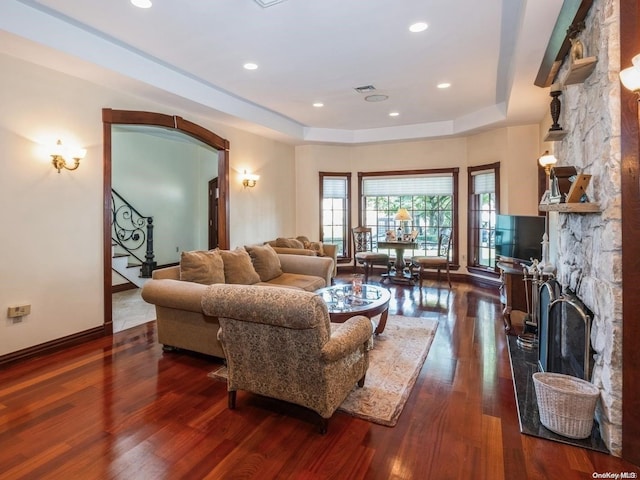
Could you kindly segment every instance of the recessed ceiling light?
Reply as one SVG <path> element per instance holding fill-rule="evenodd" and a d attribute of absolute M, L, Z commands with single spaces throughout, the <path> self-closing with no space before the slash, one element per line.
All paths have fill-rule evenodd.
<path fill-rule="evenodd" d="M 153 5 L 152 4 L 151 0 L 131 0 L 131 3 L 135 6 L 139 8 L 149 8 Z"/>
<path fill-rule="evenodd" d="M 248 70 L 256 70 L 258 67 L 258 65 L 254 63 L 249 62 L 244 64 L 243 67 Z"/>
<path fill-rule="evenodd" d="M 317 103 L 313 103 L 313 107 L 319 108 L 324 106 L 324 104 L 320 102 L 315 102 Z"/>
<path fill-rule="evenodd" d="M 437 85 L 437 88 L 442 89 L 450 88 L 451 84 L 447 82 L 444 82 Z"/>
<path fill-rule="evenodd" d="M 387 100 L 389 98 L 388 95 L 380 94 L 373 94 L 365 97 L 365 100 L 369 102 L 379 102 Z"/>
<path fill-rule="evenodd" d="M 389 116 L 394 117 L 395 117 L 399 116 L 399 112 L 391 112 L 390 111 Z"/>
<path fill-rule="evenodd" d="M 410 24 L 409 30 L 414 33 L 418 33 L 424 31 L 428 28 L 428 24 L 424 22 L 418 22 L 411 25 Z"/>

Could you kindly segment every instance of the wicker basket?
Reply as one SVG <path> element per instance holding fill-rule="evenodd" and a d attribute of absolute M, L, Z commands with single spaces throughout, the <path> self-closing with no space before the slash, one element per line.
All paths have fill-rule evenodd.
<path fill-rule="evenodd" d="M 582 439 L 590 436 L 593 425 L 596 403 L 599 397 L 599 389 L 589 382 L 575 377 L 562 374 L 539 372 L 533 374 L 533 378 L 537 399 L 541 423 L 550 430 L 560 435 L 576 439 Z"/>

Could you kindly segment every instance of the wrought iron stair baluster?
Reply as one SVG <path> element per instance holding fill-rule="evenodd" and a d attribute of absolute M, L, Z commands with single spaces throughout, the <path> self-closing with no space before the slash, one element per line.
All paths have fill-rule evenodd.
<path fill-rule="evenodd" d="M 153 243 L 153 217 L 148 217 L 141 214 L 125 199 L 112 188 L 111 202 L 112 208 L 112 241 L 141 263 L 141 272 L 140 276 L 143 278 L 150 278 L 153 270 L 157 266 L 154 260 Z M 141 252 L 135 253 L 144 246 L 146 246 L 144 260 L 139 256 Z"/>

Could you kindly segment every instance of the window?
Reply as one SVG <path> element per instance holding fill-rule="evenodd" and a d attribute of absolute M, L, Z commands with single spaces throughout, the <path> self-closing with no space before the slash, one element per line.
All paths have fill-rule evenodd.
<path fill-rule="evenodd" d="M 457 249 L 457 188 L 458 168 L 455 169 L 419 170 L 408 172 L 381 172 L 359 173 L 361 206 L 360 211 L 360 224 L 372 228 L 375 249 L 376 242 L 385 239 L 387 231 L 392 230 L 396 233 L 400 227 L 402 233 L 409 233 L 416 229 L 418 248 L 413 251 L 411 255 L 436 255 L 439 234 L 446 230 L 453 234 L 453 247 L 450 253 L 452 264 L 458 264 Z M 395 216 L 400 208 L 405 208 L 411 217 L 411 221 L 401 222 L 395 220 Z"/>
<path fill-rule="evenodd" d="M 495 224 L 499 203 L 499 163 L 468 168 L 469 203 L 468 216 L 468 266 L 472 272 L 475 269 L 490 271 L 495 271 Z"/>
<path fill-rule="evenodd" d="M 320 172 L 320 196 L 321 200 L 320 223 L 320 238 L 323 243 L 333 244 L 337 245 L 337 254 L 338 258 L 350 257 L 350 223 L 349 214 L 351 173 L 334 173 Z"/>

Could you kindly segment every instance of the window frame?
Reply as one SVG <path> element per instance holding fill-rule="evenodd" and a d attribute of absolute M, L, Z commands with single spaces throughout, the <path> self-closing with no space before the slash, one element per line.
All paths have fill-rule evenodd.
<path fill-rule="evenodd" d="M 424 169 L 380 171 L 370 172 L 358 172 L 358 225 L 363 225 L 363 211 L 366 206 L 364 201 L 363 188 L 363 183 L 366 178 L 380 176 L 412 176 L 445 174 L 451 176 L 452 180 L 452 231 L 453 239 L 451 247 L 451 257 L 450 268 L 455 270 L 459 268 L 459 250 L 458 245 L 459 225 L 459 168 L 453 168 Z"/>
<path fill-rule="evenodd" d="M 323 219 L 324 181 L 325 177 L 334 177 L 343 178 L 346 182 L 346 192 L 344 216 L 345 220 L 344 243 L 345 241 L 344 256 L 338 255 L 337 259 L 339 263 L 345 263 L 350 261 L 352 257 L 351 220 L 351 188 L 352 172 L 331 172 L 321 171 L 319 174 L 319 238 L 321 242 L 324 237 L 323 228 Z"/>
<path fill-rule="evenodd" d="M 475 219 L 473 213 L 478 211 L 474 206 L 474 200 L 475 194 L 473 188 L 473 177 L 476 172 L 493 170 L 495 185 L 494 193 L 495 197 L 495 203 L 494 210 L 497 216 L 500 211 L 500 161 L 495 163 L 480 165 L 471 167 L 467 167 L 468 181 L 468 197 L 467 220 L 467 270 L 471 273 L 492 277 L 498 276 L 498 270 L 496 264 L 492 267 L 473 264 L 472 262 L 475 255 L 474 221 Z"/>

